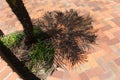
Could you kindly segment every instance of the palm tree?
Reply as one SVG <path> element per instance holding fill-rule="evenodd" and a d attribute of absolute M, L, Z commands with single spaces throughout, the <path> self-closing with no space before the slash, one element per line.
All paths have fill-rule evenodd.
<path fill-rule="evenodd" d="M 6 1 L 9 5 L 12 10 L 17 17 L 21 23 L 23 27 L 25 35 L 25 44 L 28 45 L 34 42 L 35 42 L 35 41 L 34 37 L 35 39 L 33 32 L 33 26 L 29 15 L 26 9 L 22 0 L 6 0 Z"/>

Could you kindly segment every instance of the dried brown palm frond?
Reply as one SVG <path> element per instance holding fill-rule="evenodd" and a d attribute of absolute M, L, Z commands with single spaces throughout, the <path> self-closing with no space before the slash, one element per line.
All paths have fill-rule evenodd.
<path fill-rule="evenodd" d="M 62 59 L 64 59 L 70 61 L 72 65 L 76 64 L 76 62 L 80 62 L 80 63 L 84 61 L 85 58 L 82 56 L 81 56 L 82 54 L 86 55 L 85 54 L 90 47 L 90 44 L 96 43 L 95 42 L 97 36 L 95 35 L 95 31 L 93 29 L 92 22 L 93 22 L 92 18 L 88 15 L 87 17 L 81 16 L 77 13 L 78 12 L 72 9 L 71 10 L 63 12 L 59 11 L 57 11 L 47 12 L 44 16 L 40 21 L 39 24 L 40 28 L 44 30 L 50 35 L 51 35 L 51 39 L 50 39 L 53 43 L 55 47 L 56 53 L 56 58 L 59 58 L 58 63 L 60 63 L 59 60 L 62 61 Z M 79 41 L 77 41 L 74 39 L 79 39 Z M 65 64 L 63 61 L 61 64 Z M 79 42 L 79 46 L 78 44 Z"/>

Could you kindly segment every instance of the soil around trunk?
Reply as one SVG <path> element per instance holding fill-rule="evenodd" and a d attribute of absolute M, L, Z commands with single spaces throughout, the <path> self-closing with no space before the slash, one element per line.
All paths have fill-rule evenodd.
<path fill-rule="evenodd" d="M 48 76 L 52 74 L 52 73 L 55 69 L 55 68 L 52 64 L 51 62 L 51 66 L 50 64 L 51 67 L 50 68 L 49 65 L 47 65 L 43 62 L 39 61 L 35 64 L 33 63 L 32 62 L 31 57 L 30 59 L 29 52 L 31 51 L 32 45 L 27 45 L 27 47 L 24 43 L 24 37 L 20 42 L 20 43 L 15 46 L 14 46 L 10 48 L 11 50 L 14 54 L 27 68 L 35 75 L 42 80 L 45 80 L 47 77 Z M 49 67 L 45 67 L 47 66 L 48 66 Z"/>

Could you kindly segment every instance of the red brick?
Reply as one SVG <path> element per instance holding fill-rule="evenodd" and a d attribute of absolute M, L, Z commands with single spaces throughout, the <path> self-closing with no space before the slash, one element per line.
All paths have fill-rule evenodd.
<path fill-rule="evenodd" d="M 48 77 L 47 80 L 63 80 L 58 78 L 52 77 Z"/>
<path fill-rule="evenodd" d="M 120 17 L 116 17 L 112 20 L 116 25 L 120 25 Z"/>
<path fill-rule="evenodd" d="M 1 60 L 0 65 L 0 70 L 4 68 L 3 67 L 7 66 L 7 63 L 3 60 Z"/>
<path fill-rule="evenodd" d="M 3 80 L 11 71 L 12 73 L 12 69 L 10 67 L 6 67 L 4 71 L 1 73 L 0 74 L 0 80 Z"/>
<path fill-rule="evenodd" d="M 109 78 L 112 77 L 113 74 L 112 71 L 107 71 L 109 72 L 106 72 L 99 76 L 101 80 L 111 79 Z"/>
<path fill-rule="evenodd" d="M 7 80 L 16 80 L 19 76 L 14 72 L 12 74 Z"/>
<path fill-rule="evenodd" d="M 82 73 L 79 75 L 81 80 L 89 80 L 88 75 L 87 77 L 86 73 L 82 72 L 84 73 Z"/>
<path fill-rule="evenodd" d="M 120 57 L 114 60 L 116 64 L 120 66 Z"/>
<path fill-rule="evenodd" d="M 89 78 L 101 75 L 102 73 L 103 75 L 103 70 L 99 67 L 97 67 L 86 71 L 86 73 Z"/>
<path fill-rule="evenodd" d="M 61 78 L 63 77 L 63 72 L 61 71 L 55 71 L 54 73 L 53 71 L 52 77 Z"/>
<path fill-rule="evenodd" d="M 70 71 L 71 79 L 72 80 L 81 80 L 78 74 L 77 73 L 72 71 L 71 73 Z"/>
<path fill-rule="evenodd" d="M 120 80 L 120 76 L 117 76 L 116 80 Z"/>
<path fill-rule="evenodd" d="M 109 44 L 107 45 L 112 45 L 116 44 L 120 42 L 120 40 L 116 38 L 112 39 L 107 42 Z"/>
<path fill-rule="evenodd" d="M 104 61 L 107 62 L 111 60 L 113 60 L 117 58 L 118 56 L 114 53 L 110 53 L 109 51 L 109 53 L 103 56 Z"/>
<path fill-rule="evenodd" d="M 70 73 L 66 72 L 64 72 L 63 79 L 64 80 L 71 80 L 71 76 Z"/>
<path fill-rule="evenodd" d="M 111 25 L 106 25 L 100 29 L 103 31 L 106 31 L 112 28 Z"/>

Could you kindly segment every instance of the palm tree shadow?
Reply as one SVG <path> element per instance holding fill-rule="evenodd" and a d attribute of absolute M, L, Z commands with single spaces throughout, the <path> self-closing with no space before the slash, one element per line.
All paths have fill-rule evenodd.
<path fill-rule="evenodd" d="M 43 18 L 37 21 L 36 24 L 37 25 L 41 28 L 40 29 L 44 31 L 44 29 L 49 36 L 50 34 L 50 42 L 52 42 L 55 48 L 55 60 L 59 65 L 59 62 L 61 66 L 65 64 L 63 60 L 64 59 L 69 61 L 73 66 L 78 62 L 80 63 L 86 61 L 86 54 L 83 53 L 85 53 L 91 48 L 90 44 L 94 44 L 97 36 L 96 36 L 95 32 L 97 31 L 93 30 L 92 22 L 93 22 L 92 18 L 88 15 L 87 17 L 81 16 L 75 10 L 71 9 L 71 10 L 64 12 L 59 11 L 55 11 L 47 12 L 43 17 Z M 76 41 L 76 38 L 80 38 L 79 39 L 80 44 L 78 46 L 78 41 Z"/>

